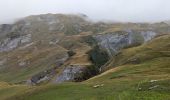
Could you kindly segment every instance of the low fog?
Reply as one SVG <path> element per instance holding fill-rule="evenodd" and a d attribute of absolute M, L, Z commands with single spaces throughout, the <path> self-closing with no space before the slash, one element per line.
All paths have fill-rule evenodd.
<path fill-rule="evenodd" d="M 111 21 L 132 22 L 154 22 L 158 21 L 169 20 L 170 18 L 170 0 L 0 0 L 0 23 L 11 23 L 18 19 L 26 16 L 33 15 L 49 13 L 72 13 L 76 14 L 77 13 L 81 13 L 86 14 L 89 18 L 94 20 L 97 21 L 102 20 Z"/>

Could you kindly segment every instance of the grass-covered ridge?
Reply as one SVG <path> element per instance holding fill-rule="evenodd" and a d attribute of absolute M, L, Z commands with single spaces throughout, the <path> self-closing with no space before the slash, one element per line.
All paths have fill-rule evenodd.
<path fill-rule="evenodd" d="M 170 55 L 170 46 L 169 41 L 170 43 L 170 36 L 168 35 L 163 36 L 159 37 L 140 46 L 127 49 L 122 50 L 119 54 L 115 55 L 117 56 L 115 57 L 110 65 L 110 67 L 116 66 L 124 64 L 137 64 L 153 59 L 161 57 L 169 57 Z"/>

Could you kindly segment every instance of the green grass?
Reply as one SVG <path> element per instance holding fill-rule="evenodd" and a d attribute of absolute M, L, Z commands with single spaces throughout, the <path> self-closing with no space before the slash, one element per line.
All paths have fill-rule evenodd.
<path fill-rule="evenodd" d="M 81 83 L 68 83 L 57 85 L 48 85 L 44 87 L 39 87 L 35 90 L 27 93 L 22 96 L 20 96 L 15 100 L 39 100 L 37 99 L 45 100 L 49 99 L 50 100 L 99 100 L 169 100 L 170 98 L 170 80 L 169 73 L 170 69 L 168 67 L 170 58 L 163 58 L 159 59 L 155 59 L 142 64 L 136 65 L 129 65 L 123 66 L 123 68 L 115 72 L 112 72 L 97 78 Z M 97 84 L 104 84 L 104 86 L 96 88 L 92 87 Z M 150 90 L 149 89 L 149 88 L 155 86 L 155 85 L 159 85 L 160 86 L 154 89 Z M 151 80 L 159 80 L 153 84 L 149 81 Z M 119 75 L 125 75 L 122 77 L 118 77 L 116 76 L 121 76 Z M 162 64 L 162 61 L 164 61 L 165 65 Z M 140 91 L 139 88 L 143 88 Z M 167 72 L 165 70 L 166 68 Z"/>
<path fill-rule="evenodd" d="M 22 85 L 11 85 L 5 86 L 7 85 L 4 85 L 0 86 L 0 100 L 5 100 L 9 97 L 11 97 L 16 95 L 21 94 L 25 92 L 27 92 L 25 91 L 31 89 L 34 87 L 30 87 Z"/>
<path fill-rule="evenodd" d="M 140 46 L 127 49 L 122 50 L 119 54 L 116 55 L 116 56 L 110 65 L 109 65 L 110 67 L 117 66 L 125 64 L 136 64 L 144 62 L 155 58 L 162 57 L 170 57 L 170 46 L 169 41 L 170 43 L 170 36 L 168 35 L 164 35 L 166 36 L 159 37 L 155 39 L 154 40 L 144 44 Z"/>

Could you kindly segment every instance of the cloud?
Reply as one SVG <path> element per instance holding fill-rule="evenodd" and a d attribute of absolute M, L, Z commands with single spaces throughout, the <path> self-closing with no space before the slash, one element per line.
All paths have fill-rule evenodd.
<path fill-rule="evenodd" d="M 48 13 L 83 13 L 87 15 L 92 19 L 97 20 L 110 20 L 117 21 L 134 22 L 138 22 L 157 21 L 166 20 L 170 19 L 170 10 L 169 12 L 170 6 L 170 0 L 0 0 L 0 23 L 7 23 L 15 21 L 18 18 L 24 17 L 30 15 L 34 15 Z"/>

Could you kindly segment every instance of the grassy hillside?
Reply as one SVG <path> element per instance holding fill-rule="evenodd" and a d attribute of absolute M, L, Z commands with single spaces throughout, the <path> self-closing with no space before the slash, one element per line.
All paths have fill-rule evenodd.
<path fill-rule="evenodd" d="M 57 59 L 60 59 L 67 54 L 67 51 L 61 47 L 58 46 L 54 47 L 39 47 L 35 48 L 34 46 L 27 48 L 23 50 L 19 48 L 19 49 L 14 50 L 11 52 L 4 53 L 0 53 L 1 57 L 0 58 L 2 59 L 6 59 L 8 60 L 7 64 L 6 61 L 2 67 L 1 66 L 0 75 L 0 81 L 3 81 L 13 83 L 21 82 L 26 80 L 30 78 L 34 75 L 45 70 L 52 68 L 56 66 L 55 63 Z"/>
<path fill-rule="evenodd" d="M 109 65 L 111 69 L 103 73 L 84 82 L 78 83 L 65 83 L 56 85 L 52 84 L 44 85 L 35 87 L 32 89 L 28 87 L 24 87 L 18 86 L 14 89 L 13 87 L 5 88 L 0 88 L 0 97 L 4 97 L 1 99 L 9 98 L 6 100 L 169 100 L 170 98 L 170 43 L 170 35 L 165 35 L 167 36 L 162 36 L 157 38 L 150 42 L 134 48 L 125 49 L 119 54 L 117 56 Z M 8 93 L 15 91 L 15 94 L 8 95 Z"/>

